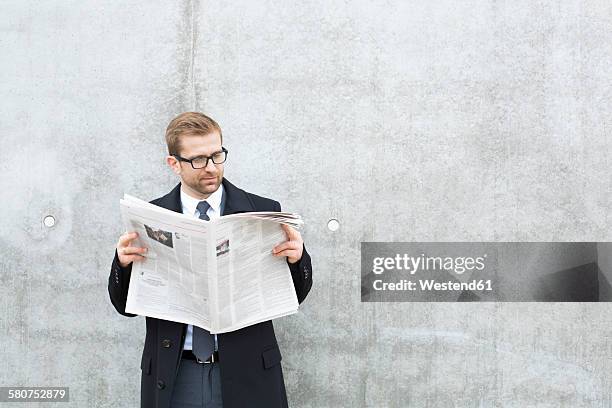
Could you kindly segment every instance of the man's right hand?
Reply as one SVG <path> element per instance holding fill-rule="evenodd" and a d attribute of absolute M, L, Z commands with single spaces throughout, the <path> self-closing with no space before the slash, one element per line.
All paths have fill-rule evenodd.
<path fill-rule="evenodd" d="M 130 246 L 131 242 L 138 237 L 138 232 L 128 232 L 120 236 L 119 240 L 116 247 L 119 260 L 119 265 L 123 268 L 128 267 L 133 261 L 142 260 L 145 258 L 142 254 L 147 253 L 147 248 Z"/>

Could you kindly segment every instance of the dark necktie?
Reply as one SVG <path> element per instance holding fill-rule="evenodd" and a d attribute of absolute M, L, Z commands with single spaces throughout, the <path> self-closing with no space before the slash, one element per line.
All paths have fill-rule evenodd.
<path fill-rule="evenodd" d="M 214 336 L 208 331 L 194 325 L 193 327 L 192 344 L 192 351 L 200 360 L 205 361 L 213 354 L 214 348 Z M 200 201 L 196 207 L 200 214 L 198 218 L 208 221 L 210 220 L 206 213 L 210 207 L 209 203 L 205 201 Z"/>

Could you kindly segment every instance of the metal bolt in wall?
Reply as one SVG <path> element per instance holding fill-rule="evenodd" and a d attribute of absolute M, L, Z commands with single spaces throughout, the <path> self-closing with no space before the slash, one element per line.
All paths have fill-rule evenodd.
<path fill-rule="evenodd" d="M 50 228 L 54 226 L 56 222 L 55 218 L 51 215 L 48 215 L 44 217 L 43 222 L 46 227 Z"/>
<path fill-rule="evenodd" d="M 338 230 L 340 225 L 339 221 L 337 219 L 333 218 L 328 221 L 327 226 L 329 230 L 334 232 Z"/>

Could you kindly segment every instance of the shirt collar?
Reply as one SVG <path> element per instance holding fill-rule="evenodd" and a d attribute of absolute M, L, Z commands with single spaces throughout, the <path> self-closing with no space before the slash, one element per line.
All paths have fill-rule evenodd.
<path fill-rule="evenodd" d="M 204 201 L 193 197 L 184 192 L 182 188 L 180 190 L 180 195 L 182 207 L 182 213 L 190 215 L 195 216 L 197 206 L 200 201 Z M 223 184 L 221 184 L 219 188 L 214 192 L 206 199 L 205 199 L 209 204 L 217 216 L 221 215 L 220 214 L 220 209 L 223 192 Z"/>

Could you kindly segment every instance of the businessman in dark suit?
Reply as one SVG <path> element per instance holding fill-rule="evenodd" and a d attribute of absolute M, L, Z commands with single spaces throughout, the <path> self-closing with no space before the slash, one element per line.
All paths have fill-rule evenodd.
<path fill-rule="evenodd" d="M 281 364 L 281 356 L 271 320 L 228 333 L 213 335 L 200 328 L 181 323 L 146 317 L 146 339 L 141 361 L 141 408 L 223 407 L 227 408 L 240 407 L 271 408 L 288 406 Z M 223 177 L 223 165 L 228 153 L 222 146 L 222 134 L 219 125 L 206 115 L 195 112 L 186 112 L 173 119 L 167 128 L 166 137 L 169 153 L 165 160 L 182 181 L 171 191 L 150 203 L 175 211 L 192 215 L 206 220 L 221 215 L 252 211 L 280 211 L 282 206 L 276 201 L 249 193 L 235 186 Z M 147 249 L 130 245 L 138 233 L 128 232 L 120 237 L 112 264 L 108 285 L 111 302 L 120 314 L 130 317 L 136 316 L 125 312 L 132 263 L 143 259 Z M 270 249 L 275 256 L 286 257 L 299 303 L 303 302 L 312 285 L 311 261 L 299 232 L 291 227 L 283 225 L 288 240 Z M 212 352 L 207 358 L 202 356 L 202 338 L 208 339 Z"/>

